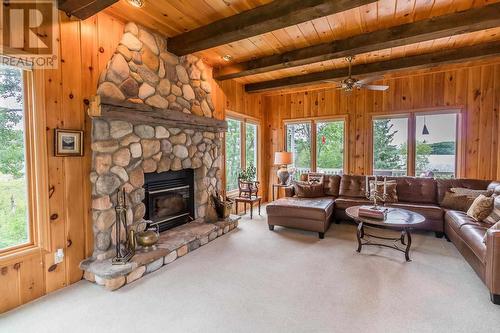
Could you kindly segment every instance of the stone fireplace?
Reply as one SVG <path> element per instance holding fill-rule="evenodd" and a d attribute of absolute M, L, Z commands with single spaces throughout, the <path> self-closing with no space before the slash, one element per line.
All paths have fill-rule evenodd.
<path fill-rule="evenodd" d="M 121 189 L 125 189 L 127 200 L 127 225 L 134 227 L 145 218 L 160 224 L 162 231 L 197 218 L 199 220 L 205 217 L 209 194 L 221 188 L 221 142 L 220 133 L 228 127 L 224 121 L 213 119 L 214 106 L 212 102 L 208 70 L 201 60 L 191 55 L 178 57 L 166 51 L 166 39 L 133 23 L 128 23 L 125 27 L 123 36 L 105 71 L 101 73 L 97 93 L 101 97 L 100 114 L 92 115 L 92 171 L 90 175 L 92 186 L 92 212 L 94 236 L 94 251 L 91 260 L 107 260 L 115 255 L 115 231 L 117 194 Z M 167 195 L 169 190 L 162 196 L 157 196 L 162 179 L 177 189 L 176 195 Z M 186 184 L 180 182 L 174 175 L 190 176 Z M 171 208 L 178 204 L 178 212 Z"/>

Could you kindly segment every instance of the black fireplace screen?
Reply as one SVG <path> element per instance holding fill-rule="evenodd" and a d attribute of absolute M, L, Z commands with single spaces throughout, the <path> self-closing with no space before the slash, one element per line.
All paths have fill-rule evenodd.
<path fill-rule="evenodd" d="M 145 219 L 152 221 L 151 224 L 157 224 L 161 232 L 187 222 L 194 217 L 194 201 L 193 174 L 193 170 L 181 170 L 179 171 L 172 171 L 160 173 L 155 173 L 145 174 L 145 196 L 146 214 Z"/>

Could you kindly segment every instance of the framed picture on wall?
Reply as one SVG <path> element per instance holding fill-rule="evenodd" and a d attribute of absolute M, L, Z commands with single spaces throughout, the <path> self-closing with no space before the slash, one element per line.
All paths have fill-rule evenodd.
<path fill-rule="evenodd" d="M 79 130 L 75 130 L 55 129 L 54 137 L 55 139 L 55 146 L 54 148 L 55 156 L 83 156 L 83 131 Z"/>

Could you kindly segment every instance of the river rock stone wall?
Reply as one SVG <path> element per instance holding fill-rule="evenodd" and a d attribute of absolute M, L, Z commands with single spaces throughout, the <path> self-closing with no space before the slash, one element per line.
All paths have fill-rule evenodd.
<path fill-rule="evenodd" d="M 117 193 L 122 188 L 127 192 L 127 224 L 132 225 L 143 220 L 146 208 L 143 202 L 145 193 L 143 187 L 145 173 L 172 171 L 191 168 L 195 170 L 195 203 L 197 218 L 204 218 L 209 194 L 221 187 L 221 141 L 217 133 L 196 131 L 191 129 L 167 128 L 162 126 L 134 125 L 128 122 L 117 120 L 94 119 L 92 138 L 93 165 L 90 177 L 92 185 L 92 209 L 94 225 L 94 258 L 105 259 L 115 255 L 115 232 Z"/>
<path fill-rule="evenodd" d="M 130 21 L 125 26 L 122 38 L 105 71 L 101 73 L 97 92 L 100 96 L 119 101 L 126 101 L 136 103 L 144 103 L 154 107 L 178 111 L 211 118 L 215 109 L 211 97 L 211 86 L 208 80 L 210 73 L 202 60 L 192 55 L 179 57 L 167 51 L 167 42 L 165 38 Z"/>

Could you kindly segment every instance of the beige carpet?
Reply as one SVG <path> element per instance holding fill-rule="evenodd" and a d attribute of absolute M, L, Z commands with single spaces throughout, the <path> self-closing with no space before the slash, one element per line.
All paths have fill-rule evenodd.
<path fill-rule="evenodd" d="M 416 235 L 414 241 L 413 262 L 405 263 L 402 254 L 389 249 L 367 248 L 360 254 L 355 252 L 355 226 L 346 224 L 332 225 L 324 240 L 319 240 L 315 234 L 276 227 L 274 233 L 268 230 L 265 217 L 255 217 L 252 221 L 246 218 L 241 221 L 239 229 L 214 241 L 135 283 L 114 292 L 107 292 L 100 287 L 83 281 L 10 312 L 0 316 L 0 332 L 263 332 L 500 332 L 500 307 L 490 303 L 487 289 L 451 243 L 430 234 Z"/>

